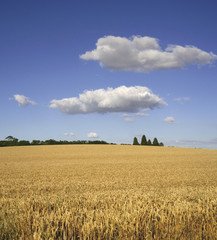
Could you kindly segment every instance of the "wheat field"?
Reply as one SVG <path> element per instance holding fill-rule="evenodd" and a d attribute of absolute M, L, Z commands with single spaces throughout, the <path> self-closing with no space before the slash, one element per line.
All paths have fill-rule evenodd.
<path fill-rule="evenodd" d="M 192 149 L 159 147 L 104 145 L 62 145 L 55 146 L 4 147 L 0 149 L 0 239 L 106 239 L 217 239 L 217 150 Z"/>

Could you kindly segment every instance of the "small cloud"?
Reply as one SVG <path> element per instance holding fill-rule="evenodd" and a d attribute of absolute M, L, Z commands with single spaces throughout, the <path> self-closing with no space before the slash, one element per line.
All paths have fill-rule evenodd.
<path fill-rule="evenodd" d="M 190 98 L 188 97 L 182 97 L 178 98 L 175 98 L 174 101 L 179 102 L 181 103 L 190 101 Z"/>
<path fill-rule="evenodd" d="M 128 117 L 130 115 L 125 113 L 121 115 L 124 117 Z"/>
<path fill-rule="evenodd" d="M 19 106 L 26 106 L 30 104 L 32 105 L 36 105 L 36 104 L 35 102 L 31 100 L 27 97 L 23 95 L 15 94 L 14 96 L 14 100 L 15 100 L 17 101 Z"/>
<path fill-rule="evenodd" d="M 150 115 L 149 114 L 145 113 L 137 112 L 139 113 L 135 113 L 135 117 L 136 116 L 146 117 Z"/>
<path fill-rule="evenodd" d="M 124 120 L 128 122 L 132 122 L 136 120 L 135 119 L 130 117 L 126 117 Z"/>
<path fill-rule="evenodd" d="M 87 134 L 87 137 L 90 138 L 98 138 L 99 137 L 97 133 L 93 132 L 91 132 Z"/>
<path fill-rule="evenodd" d="M 166 122 L 171 124 L 175 123 L 175 121 L 174 117 L 170 116 L 168 117 L 167 117 L 163 120 Z"/>
<path fill-rule="evenodd" d="M 136 137 L 140 137 L 144 135 L 144 133 L 136 133 L 134 134 Z"/>
<path fill-rule="evenodd" d="M 74 136 L 76 135 L 72 132 L 68 132 L 70 133 L 64 133 L 64 136 Z"/>
<path fill-rule="evenodd" d="M 81 59 L 86 60 L 92 60 L 99 61 L 100 65 L 109 69 L 114 70 L 128 71 L 143 72 L 148 72 L 156 70 L 176 69 L 178 68 L 180 69 L 186 66 L 194 64 L 201 65 L 210 64 L 217 59 L 217 55 L 211 52 L 207 52 L 200 49 L 194 46 L 186 45 L 187 46 L 173 45 L 168 45 L 165 49 L 161 49 L 159 44 L 159 40 L 155 38 L 147 36 L 133 36 L 129 39 L 124 37 L 108 36 L 102 37 L 104 38 L 99 38 L 96 44 L 96 49 L 86 52 L 80 56 Z"/>

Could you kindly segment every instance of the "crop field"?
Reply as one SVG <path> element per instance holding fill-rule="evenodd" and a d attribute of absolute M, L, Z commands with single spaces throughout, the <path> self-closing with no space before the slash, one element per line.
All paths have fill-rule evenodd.
<path fill-rule="evenodd" d="M 85 239 L 205 239 L 217 239 L 217 150 L 192 149 L 161 147 L 133 146 L 103 145 L 61 145 L 55 146 L 6 147 L 0 149 L 0 239 Z"/>

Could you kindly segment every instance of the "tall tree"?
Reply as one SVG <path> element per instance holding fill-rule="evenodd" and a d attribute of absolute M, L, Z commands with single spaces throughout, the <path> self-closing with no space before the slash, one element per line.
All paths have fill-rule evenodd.
<path fill-rule="evenodd" d="M 134 145 L 139 145 L 139 143 L 136 137 L 134 137 L 133 144 Z"/>
<path fill-rule="evenodd" d="M 147 141 L 147 145 L 152 145 L 152 143 L 150 139 Z"/>
<path fill-rule="evenodd" d="M 12 136 L 7 136 L 5 139 L 9 141 L 14 141 L 15 138 Z"/>
<path fill-rule="evenodd" d="M 8 145 L 13 146 L 13 145 L 17 145 L 18 143 L 18 139 L 13 137 L 14 136 L 8 136 L 5 138 L 8 142 L 7 146 Z"/>
<path fill-rule="evenodd" d="M 158 142 L 157 138 L 154 138 L 153 143 L 154 146 L 159 146 L 159 142 Z"/>
<path fill-rule="evenodd" d="M 145 135 L 143 135 L 141 141 L 141 145 L 147 145 L 147 140 Z"/>

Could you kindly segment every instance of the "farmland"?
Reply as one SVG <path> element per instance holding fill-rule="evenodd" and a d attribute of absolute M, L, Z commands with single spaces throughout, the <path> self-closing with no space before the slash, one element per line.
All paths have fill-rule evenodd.
<path fill-rule="evenodd" d="M 134 239 L 216 239 L 217 233 L 217 150 L 211 150 L 162 147 L 101 145 L 62 145 L 60 146 L 44 146 L 6 147 L 0 149 L 0 239 Z"/>

